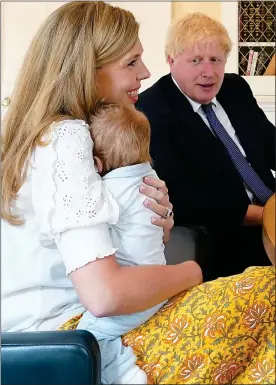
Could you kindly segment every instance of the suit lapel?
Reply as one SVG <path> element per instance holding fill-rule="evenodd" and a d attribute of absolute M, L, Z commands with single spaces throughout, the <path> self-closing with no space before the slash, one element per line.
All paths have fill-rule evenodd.
<path fill-rule="evenodd" d="M 251 132 L 250 127 L 251 124 L 248 120 L 248 116 L 243 115 L 243 111 L 247 111 L 245 105 L 242 109 L 241 106 L 236 103 L 235 95 L 227 92 L 227 88 L 223 84 L 220 91 L 217 96 L 218 101 L 219 101 L 226 113 L 231 123 L 242 146 L 246 154 L 246 156 L 250 162 L 258 164 L 258 156 L 259 152 L 258 147 L 258 142 L 254 136 L 253 132 Z"/>
<path fill-rule="evenodd" d="M 235 102 L 235 96 L 228 92 L 226 88 L 223 84 L 217 96 L 218 101 L 219 101 L 226 113 L 231 123 L 237 134 L 242 133 L 244 126 L 242 117 L 238 108 Z"/>

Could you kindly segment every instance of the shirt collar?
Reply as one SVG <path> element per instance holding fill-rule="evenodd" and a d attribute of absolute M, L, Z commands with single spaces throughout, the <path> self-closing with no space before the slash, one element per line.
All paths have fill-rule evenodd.
<path fill-rule="evenodd" d="M 201 104 L 197 102 L 196 102 L 188 97 L 181 89 L 171 74 L 172 79 L 174 83 L 183 95 L 187 98 L 191 105 L 194 111 L 195 112 L 197 113 L 201 106 Z M 217 103 L 216 97 L 214 97 L 211 102 L 212 102 L 216 107 Z"/>
<path fill-rule="evenodd" d="M 120 178 L 131 177 L 141 175 L 145 175 L 152 170 L 152 168 L 149 162 L 144 162 L 146 163 L 142 163 L 130 166 L 121 167 L 113 170 L 104 175 L 102 179 Z"/>

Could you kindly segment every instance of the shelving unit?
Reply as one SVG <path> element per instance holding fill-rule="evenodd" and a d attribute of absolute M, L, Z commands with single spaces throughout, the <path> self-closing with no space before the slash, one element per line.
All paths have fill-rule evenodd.
<path fill-rule="evenodd" d="M 263 39 L 259 39 L 259 41 L 240 41 L 239 36 L 240 26 L 239 1 L 227 1 L 221 3 L 221 21 L 228 31 L 231 40 L 233 44 L 232 49 L 226 64 L 226 72 L 239 74 L 239 60 L 240 56 L 239 52 L 241 48 L 250 46 L 255 48 L 257 44 L 262 47 L 269 46 L 275 51 L 275 43 L 272 41 L 268 42 Z M 259 76 L 255 75 L 253 76 L 243 76 L 250 86 L 253 93 L 258 103 L 271 121 L 275 124 L 275 76 L 265 76 L 263 75 Z M 270 1 L 271 5 L 273 5 L 274 1 Z M 275 7 L 273 13 L 275 14 Z"/>
<path fill-rule="evenodd" d="M 238 3 L 238 16 L 239 28 L 238 37 L 239 41 L 238 45 L 239 57 L 239 74 L 245 76 L 263 76 L 266 70 L 275 53 L 275 31 L 276 27 L 275 8 L 275 2 L 269 1 L 242 1 Z"/>

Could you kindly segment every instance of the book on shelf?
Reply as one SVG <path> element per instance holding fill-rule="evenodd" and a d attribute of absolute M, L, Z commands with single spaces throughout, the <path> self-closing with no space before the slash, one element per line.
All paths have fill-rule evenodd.
<path fill-rule="evenodd" d="M 249 17 L 247 9 L 249 5 L 250 2 L 248 1 L 243 1 L 239 3 L 239 10 L 240 18 L 239 16 L 240 27 L 239 29 L 240 41 L 247 41 L 247 40 L 249 36 L 249 32 L 248 27 Z"/>
<path fill-rule="evenodd" d="M 255 4 L 254 22 L 255 26 L 254 35 L 255 41 L 261 41 L 262 32 L 261 31 L 261 16 L 260 11 L 261 5 L 261 1 L 256 1 Z"/>
<path fill-rule="evenodd" d="M 257 62 L 258 57 L 259 53 L 255 51 L 254 51 L 253 55 L 252 62 L 250 70 L 250 76 L 256 75 L 255 74 L 255 73 Z"/>
<path fill-rule="evenodd" d="M 261 37 L 260 41 L 266 41 L 266 35 L 265 37 L 266 27 L 265 17 L 266 13 L 266 8 L 264 3 L 262 0 L 261 5 L 259 11 L 259 12 L 261 19 L 259 29 L 260 27 Z"/>
<path fill-rule="evenodd" d="M 254 51 L 252 50 L 249 51 L 248 61 L 246 73 L 246 76 L 250 76 L 251 68 L 253 59 Z"/>
<path fill-rule="evenodd" d="M 251 76 L 255 75 L 256 68 L 258 59 L 259 52 L 255 51 L 251 49 L 249 52 L 248 63 L 247 65 L 246 76 Z"/>
<path fill-rule="evenodd" d="M 248 64 L 246 57 L 240 54 L 239 69 L 239 74 L 243 76 L 247 75 L 246 74 L 247 68 L 247 62 Z"/>
<path fill-rule="evenodd" d="M 266 1 L 265 3 L 266 5 L 266 12 L 265 17 L 266 29 L 265 33 L 266 39 L 268 42 L 273 42 L 275 38 L 275 33 L 273 29 L 273 27 L 275 16 L 275 3 Z"/>
<path fill-rule="evenodd" d="M 263 75 L 266 69 L 267 56 L 265 52 L 263 51 L 262 50 L 259 54 L 257 63 L 255 75 L 259 75 L 257 76 Z"/>
<path fill-rule="evenodd" d="M 247 40 L 250 42 L 255 42 L 255 35 L 254 37 L 255 29 L 254 17 L 255 15 L 255 7 L 253 2 L 250 2 L 248 8 L 248 14 L 249 20 L 247 25 L 248 27 L 249 36 Z"/>

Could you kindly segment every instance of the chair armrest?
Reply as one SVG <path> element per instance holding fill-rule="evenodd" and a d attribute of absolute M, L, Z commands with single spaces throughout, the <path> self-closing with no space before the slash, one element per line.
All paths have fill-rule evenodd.
<path fill-rule="evenodd" d="M 174 226 L 171 232 L 170 240 L 166 243 L 165 250 L 165 254 L 168 265 L 172 265 L 177 264 L 183 262 L 187 260 L 194 260 L 198 262 L 203 260 L 204 255 L 204 251 L 206 247 L 207 241 L 207 234 L 206 230 L 203 226 L 189 225 L 183 226 Z"/>
<path fill-rule="evenodd" d="M 96 340 L 90 332 L 81 330 L 70 330 L 68 331 L 28 332 L 13 333 L 15 332 L 2 333 L 1 381 L 2 385 L 93 385 L 101 385 L 101 364 L 99 348 Z"/>

